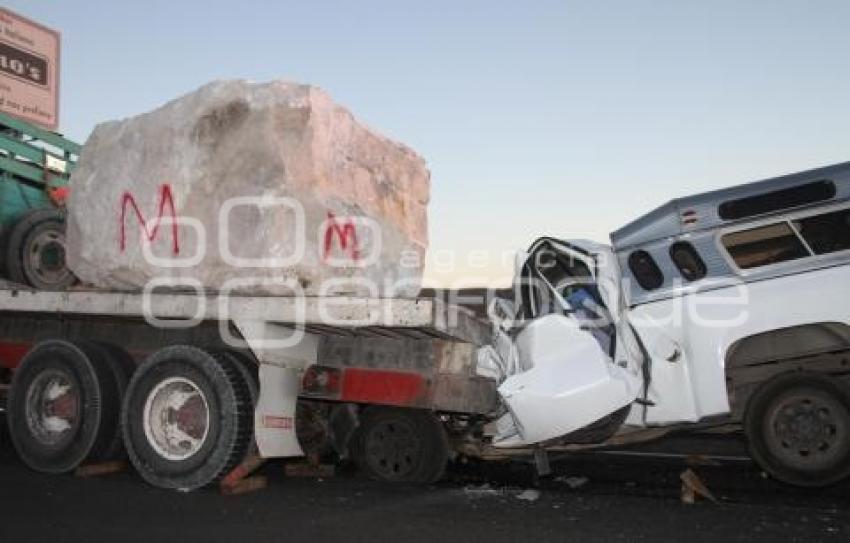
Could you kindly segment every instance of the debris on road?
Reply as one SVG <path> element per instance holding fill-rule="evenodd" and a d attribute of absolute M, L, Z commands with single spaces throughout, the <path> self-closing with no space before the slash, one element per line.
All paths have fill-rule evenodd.
<path fill-rule="evenodd" d="M 285 465 L 284 470 L 286 477 L 324 478 L 335 477 L 335 466 L 332 464 L 318 464 L 310 462 L 290 462 Z"/>
<path fill-rule="evenodd" d="M 219 484 L 219 490 L 222 495 L 238 495 L 262 489 L 267 486 L 267 478 L 264 476 L 252 476 L 251 474 L 260 468 L 267 460 L 255 454 L 251 454 L 245 460 L 235 468 L 222 479 Z"/>
<path fill-rule="evenodd" d="M 124 472 L 128 466 L 127 462 L 123 460 L 116 461 L 110 461 L 98 463 L 82 465 L 75 470 L 74 475 L 82 478 L 106 475 Z"/>
<path fill-rule="evenodd" d="M 505 494 L 505 490 L 494 488 L 488 483 L 485 483 L 479 486 L 471 485 L 464 488 L 463 491 L 466 496 L 474 498 L 502 496 Z"/>
<path fill-rule="evenodd" d="M 228 496 L 245 494 L 266 488 L 268 484 L 267 476 L 258 475 L 245 478 L 240 480 L 234 484 L 230 485 L 222 485 L 220 488 L 220 494 Z"/>
<path fill-rule="evenodd" d="M 535 489 L 522 489 L 514 487 L 492 487 L 489 483 L 485 483 L 478 486 L 472 485 L 464 487 L 463 492 L 468 497 L 477 499 L 480 498 L 508 497 L 512 496 L 517 499 L 522 501 L 533 502 L 537 501 L 542 495 L 540 491 Z"/>
<path fill-rule="evenodd" d="M 538 500 L 541 496 L 541 492 L 537 490 L 533 489 L 528 489 L 515 496 L 517 499 L 530 502 L 534 502 Z"/>
<path fill-rule="evenodd" d="M 556 483 L 557 482 L 566 484 L 569 488 L 573 489 L 577 489 L 583 486 L 589 482 L 589 478 L 582 476 L 563 476 L 555 478 Z"/>
<path fill-rule="evenodd" d="M 688 468 L 679 475 L 682 482 L 681 493 L 681 502 L 688 504 L 693 504 L 698 496 L 708 499 L 715 503 L 718 501 L 700 478 L 692 469 Z"/>

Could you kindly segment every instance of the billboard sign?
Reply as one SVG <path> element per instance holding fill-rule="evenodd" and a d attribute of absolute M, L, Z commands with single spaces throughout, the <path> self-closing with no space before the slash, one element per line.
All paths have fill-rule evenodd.
<path fill-rule="evenodd" d="M 4 8 L 0 8 L 0 111 L 55 131 L 58 125 L 59 69 L 60 38 L 59 33 L 14 13 Z"/>

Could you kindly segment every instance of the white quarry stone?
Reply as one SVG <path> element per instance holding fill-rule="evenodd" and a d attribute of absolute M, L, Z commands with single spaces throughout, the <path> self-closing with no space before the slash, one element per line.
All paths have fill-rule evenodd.
<path fill-rule="evenodd" d="M 123 120 L 99 124 L 88 139 L 72 177 L 67 223 L 67 258 L 70 268 L 83 282 L 102 288 L 137 289 L 154 284 L 238 291 L 257 294 L 291 294 L 293 283 L 306 295 L 348 294 L 365 296 L 412 297 L 418 294 L 427 243 L 427 207 L 430 183 L 426 164 L 415 152 L 368 129 L 317 87 L 286 82 L 252 83 L 241 81 L 221 81 L 206 85 L 151 112 Z"/>

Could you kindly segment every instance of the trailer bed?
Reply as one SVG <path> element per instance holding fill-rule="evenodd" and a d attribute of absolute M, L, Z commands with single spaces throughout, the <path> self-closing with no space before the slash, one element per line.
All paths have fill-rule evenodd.
<path fill-rule="evenodd" d="M 234 294 L 182 292 L 152 293 L 98 290 L 82 288 L 59 292 L 40 291 L 6 281 L 0 281 L 0 312 L 11 312 L 124 317 L 129 318 L 151 316 L 157 319 L 212 321 L 231 319 L 236 316 L 301 327 L 312 333 L 348 336 L 357 335 L 401 339 L 424 339 L 435 338 L 467 342 L 479 345 L 488 340 L 489 325 L 461 306 L 448 304 L 437 298 L 393 299 L 342 297 L 293 297 Z"/>
<path fill-rule="evenodd" d="M 497 404 L 496 382 L 476 375 L 476 349 L 490 341 L 490 325 L 465 307 L 447 303 L 439 298 L 397 299 L 263 296 L 214 292 L 137 292 L 80 288 L 57 292 L 41 291 L 3 280 L 0 287 L 0 346 L 0 367 L 14 368 L 33 344 L 48 338 L 80 339 L 119 344 L 139 361 L 166 344 L 204 345 L 211 349 L 232 348 L 222 336 L 250 321 L 263 328 L 299 330 L 314 339 L 316 366 L 360 375 L 370 382 L 385 382 L 384 388 L 393 388 L 394 379 L 413 374 L 423 383 L 418 393 L 402 400 L 392 399 L 386 403 L 454 412 L 488 414 Z M 281 364 L 281 349 L 249 349 L 261 363 Z M 374 394 L 356 398 L 367 403 L 375 400 Z M 379 403 L 386 394 L 378 389 Z"/>

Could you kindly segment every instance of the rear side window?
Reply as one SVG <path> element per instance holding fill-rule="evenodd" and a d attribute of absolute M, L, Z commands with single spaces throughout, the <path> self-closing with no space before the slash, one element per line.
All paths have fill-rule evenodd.
<path fill-rule="evenodd" d="M 818 255 L 831 253 L 850 249 L 850 210 L 844 210 L 808 217 L 794 221 L 795 226 L 814 253 Z"/>
<path fill-rule="evenodd" d="M 641 288 L 648 291 L 659 288 L 663 283 L 663 274 L 652 257 L 647 251 L 639 250 L 631 253 L 628 258 L 628 264 L 631 271 Z"/>
<path fill-rule="evenodd" d="M 691 243 L 682 241 L 671 244 L 670 251 L 670 256 L 684 279 L 688 281 L 695 281 L 705 277 L 707 270 L 704 262 Z"/>
<path fill-rule="evenodd" d="M 798 259 L 809 256 L 808 252 L 797 235 L 791 228 L 789 224 L 785 222 L 727 234 L 721 237 L 723 244 L 738 267 L 742 269 L 749 269 L 761 266 Z"/>
<path fill-rule="evenodd" d="M 736 220 L 808 204 L 825 201 L 834 198 L 836 194 L 836 187 L 831 181 L 823 180 L 808 183 L 795 187 L 778 190 L 754 196 L 723 202 L 718 209 L 719 216 L 725 220 Z"/>

